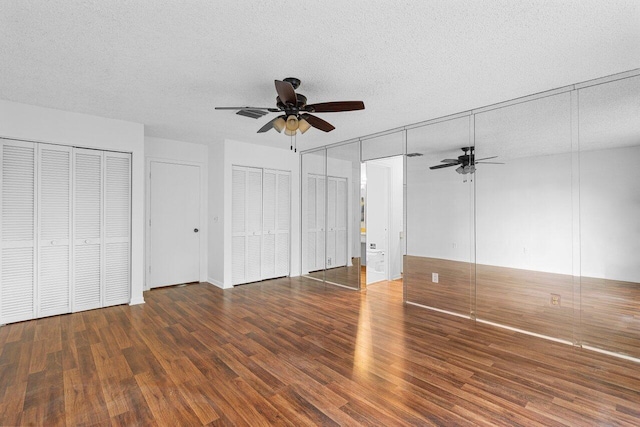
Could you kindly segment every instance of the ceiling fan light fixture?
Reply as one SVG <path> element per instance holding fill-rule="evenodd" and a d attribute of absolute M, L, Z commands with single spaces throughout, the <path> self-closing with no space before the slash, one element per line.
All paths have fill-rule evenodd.
<path fill-rule="evenodd" d="M 286 123 L 283 117 L 278 117 L 273 123 L 273 128 L 280 133 L 282 132 L 286 125 Z"/>
<path fill-rule="evenodd" d="M 295 130 L 290 130 L 287 128 L 285 128 L 284 131 L 285 135 L 289 136 L 293 136 L 295 135 L 297 131 Z"/>
<path fill-rule="evenodd" d="M 287 117 L 286 124 L 286 129 L 293 132 L 295 135 L 295 131 L 298 129 L 299 125 L 297 117 L 294 115 L 290 115 Z"/>
<path fill-rule="evenodd" d="M 304 118 L 302 118 L 298 120 L 298 130 L 303 134 L 312 127 L 311 126 Z"/>

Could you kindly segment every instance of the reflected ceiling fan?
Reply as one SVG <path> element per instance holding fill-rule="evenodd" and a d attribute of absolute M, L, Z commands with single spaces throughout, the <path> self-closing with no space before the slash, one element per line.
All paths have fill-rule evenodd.
<path fill-rule="evenodd" d="M 457 173 L 465 175 L 468 174 L 473 174 L 475 171 L 475 165 L 483 163 L 486 164 L 505 164 L 501 162 L 488 162 L 488 160 L 497 158 L 499 156 L 493 156 L 480 159 L 475 159 L 474 148 L 472 145 L 471 147 L 462 147 L 461 150 L 464 151 L 464 155 L 458 156 L 458 159 L 444 159 L 441 161 L 443 164 L 432 166 L 429 169 L 433 170 L 438 169 L 456 166 L 460 165 L 456 170 Z"/>
<path fill-rule="evenodd" d="M 295 92 L 301 82 L 298 78 L 289 77 L 281 81 L 275 79 L 275 86 L 277 94 L 276 101 L 276 108 L 264 107 L 214 107 L 218 110 L 238 110 L 236 114 L 257 119 L 269 113 L 284 113 L 270 121 L 256 132 L 263 133 L 273 128 L 279 132 L 284 131 L 286 135 L 293 136 L 299 131 L 303 134 L 311 127 L 327 132 L 334 130 L 334 126 L 322 119 L 309 113 L 343 112 L 348 111 L 361 110 L 365 109 L 363 101 L 343 101 L 308 104 L 306 96 Z"/>

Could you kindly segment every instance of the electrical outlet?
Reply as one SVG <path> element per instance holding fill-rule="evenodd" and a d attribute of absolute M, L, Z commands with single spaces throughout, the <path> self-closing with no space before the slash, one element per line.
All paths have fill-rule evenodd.
<path fill-rule="evenodd" d="M 437 273 L 432 273 L 432 282 L 435 283 L 439 283 L 439 274 Z"/>
<path fill-rule="evenodd" d="M 561 296 L 558 294 L 551 294 L 550 303 L 553 306 L 557 306 L 558 308 L 561 304 Z"/>

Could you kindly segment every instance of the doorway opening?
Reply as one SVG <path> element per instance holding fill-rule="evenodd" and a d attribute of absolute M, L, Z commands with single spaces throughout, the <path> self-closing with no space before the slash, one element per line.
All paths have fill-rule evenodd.
<path fill-rule="evenodd" d="M 379 283 L 396 283 L 402 287 L 403 258 L 405 245 L 404 234 L 404 198 L 403 175 L 403 156 L 395 156 L 363 162 L 361 166 L 361 253 L 362 258 L 361 283 L 367 286 Z"/>

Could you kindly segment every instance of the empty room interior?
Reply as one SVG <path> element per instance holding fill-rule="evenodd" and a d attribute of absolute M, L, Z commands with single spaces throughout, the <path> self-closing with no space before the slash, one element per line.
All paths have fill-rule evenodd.
<path fill-rule="evenodd" d="M 0 425 L 452 425 L 515 426 L 640 425 L 640 4 L 636 1 L 490 2 L 305 2 L 297 4 L 241 1 L 203 2 L 105 0 L 98 2 L 1 1 L 0 7 Z"/>

